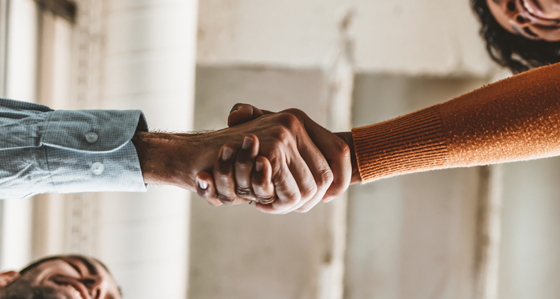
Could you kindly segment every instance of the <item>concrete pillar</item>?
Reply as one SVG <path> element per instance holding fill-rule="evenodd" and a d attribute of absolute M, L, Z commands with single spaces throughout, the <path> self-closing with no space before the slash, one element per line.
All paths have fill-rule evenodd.
<path fill-rule="evenodd" d="M 70 93 L 73 81 L 71 76 L 72 54 L 72 48 L 73 25 L 68 20 L 56 15 L 49 10 L 43 10 L 39 19 L 41 24 L 40 28 L 39 67 L 40 71 L 39 82 L 39 102 L 54 109 L 70 109 L 72 97 Z M 32 258 L 36 259 L 49 255 L 59 254 L 65 251 L 65 205 L 67 196 L 60 194 L 43 194 L 35 197 L 33 204 L 33 242 Z"/>
<path fill-rule="evenodd" d="M 7 8 L 7 12 L 9 16 L 7 24 L 7 38 L 5 74 L 5 91 L 4 96 L 22 101 L 37 102 L 37 82 L 38 34 L 38 8 L 34 1 L 30 0 L 10 1 L 4 2 L 3 8 Z M 2 202 L 1 228 L 2 232 L 2 241 L 0 267 L 16 269 L 25 265 L 31 257 L 32 217 L 32 199 L 10 199 Z"/>
<path fill-rule="evenodd" d="M 192 129 L 197 5 L 196 0 L 142 0 L 110 0 L 104 1 L 82 0 L 79 5 L 78 27 L 77 56 L 77 101 L 82 108 L 121 109 L 143 109 L 151 128 L 173 131 L 186 131 Z M 189 193 L 174 187 L 150 186 L 147 193 L 123 193 L 72 195 L 67 206 L 67 250 L 93 254 L 107 263 L 128 298 L 186 298 L 187 288 L 189 213 Z"/>

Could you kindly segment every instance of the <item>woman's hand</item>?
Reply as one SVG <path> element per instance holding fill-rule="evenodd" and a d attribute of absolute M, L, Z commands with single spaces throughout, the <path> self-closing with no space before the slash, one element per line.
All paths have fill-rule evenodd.
<path fill-rule="evenodd" d="M 323 201 L 328 202 L 336 197 L 346 191 L 349 185 L 361 181 L 353 147 L 352 132 L 332 133 L 315 122 L 301 110 L 297 109 L 288 109 L 278 113 L 290 113 L 298 118 L 311 139 L 327 160 L 333 173 L 333 182 L 325 195 Z M 259 109 L 249 104 L 235 104 L 228 118 L 228 126 L 232 127 L 260 117 L 265 115 L 275 114 L 269 111 Z"/>

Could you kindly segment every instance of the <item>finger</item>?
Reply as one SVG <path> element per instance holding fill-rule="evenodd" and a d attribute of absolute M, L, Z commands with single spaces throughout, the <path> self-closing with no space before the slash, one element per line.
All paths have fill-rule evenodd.
<path fill-rule="evenodd" d="M 197 192 L 199 196 L 207 200 L 208 203 L 213 206 L 221 206 L 222 204 L 218 198 L 215 187 L 214 181 L 212 177 L 209 173 L 205 172 L 201 172 L 196 176 L 197 186 Z"/>
<path fill-rule="evenodd" d="M 345 141 L 317 124 L 313 122 L 312 126 L 316 127 L 314 136 L 312 139 L 316 146 L 321 149 L 329 165 L 333 175 L 333 179 L 331 184 L 324 197 L 323 201 L 328 202 L 346 191 L 349 187 L 352 176 L 352 169 L 350 148 Z"/>
<path fill-rule="evenodd" d="M 254 106 L 247 104 L 239 103 L 234 105 L 228 117 L 228 126 L 233 126 L 255 119 L 265 114 L 271 114 L 274 113 L 266 110 L 262 110 Z"/>
<path fill-rule="evenodd" d="M 279 199 L 271 204 L 272 208 L 276 211 L 272 213 L 287 213 L 293 210 L 294 208 L 299 207 L 311 199 L 316 194 L 317 188 L 313 175 L 308 166 L 298 153 L 294 152 L 292 155 L 292 163 L 288 164 L 289 174 L 288 172 L 278 175 L 273 175 L 272 180 Z M 289 192 L 291 193 L 296 189 L 285 190 L 283 185 L 286 179 L 286 175 L 296 183 L 297 187 L 289 187 L 292 188 L 297 188 L 298 193 L 295 197 L 291 198 L 285 195 Z"/>
<path fill-rule="evenodd" d="M 319 203 L 321 202 L 326 192 L 328 187 L 327 186 L 329 185 L 326 185 L 322 187 L 317 187 L 317 191 L 316 194 L 306 201 L 301 200 L 298 204 L 283 212 L 283 214 L 292 213 L 290 212 L 306 213 L 309 211 Z"/>
<path fill-rule="evenodd" d="M 272 171 L 272 180 L 277 198 L 272 204 L 266 205 L 256 205 L 260 210 L 267 213 L 279 214 L 289 209 L 300 202 L 301 198 L 300 188 L 293 175 L 285 162 L 285 157 L 282 157 L 270 160 Z"/>
<path fill-rule="evenodd" d="M 247 104 L 236 104 L 232 109 L 228 117 L 228 126 L 234 126 L 251 120 L 259 117 L 263 115 L 263 112 L 259 109 L 251 105 Z"/>
<path fill-rule="evenodd" d="M 318 149 L 320 150 L 327 161 L 333 174 L 333 180 L 322 201 L 328 202 L 344 192 L 349 186 L 352 176 L 352 169 L 350 148 L 344 140 L 315 122 L 306 115 L 303 111 L 295 109 L 289 109 L 284 111 L 296 115 L 302 122 L 309 136 Z"/>
<path fill-rule="evenodd" d="M 309 189 L 308 193 L 302 189 L 302 197 L 308 196 L 309 200 L 303 200 L 286 212 L 298 211 L 303 212 L 308 211 L 320 202 L 333 182 L 333 174 L 327 161 L 319 150 L 305 132 L 301 132 L 303 133 L 295 135 L 301 140 L 298 140 L 298 150 L 302 159 L 306 165 L 312 176 L 315 184 L 315 189 Z M 292 161 L 291 168 L 298 168 L 302 162 Z M 303 187 L 299 186 L 301 190 Z"/>
<path fill-rule="evenodd" d="M 259 148 L 258 138 L 255 135 L 251 134 L 244 137 L 242 144 L 242 148 L 238 150 L 235 160 L 235 167 L 236 193 L 239 197 L 249 200 L 256 200 L 253 191 L 251 183 L 251 173 L 252 175 L 254 161 L 258 154 Z"/>
<path fill-rule="evenodd" d="M 307 202 L 296 209 L 292 210 L 299 213 L 306 213 L 308 212 L 321 202 L 324 195 L 324 192 L 319 194 Z"/>
<path fill-rule="evenodd" d="M 264 156 L 260 156 L 256 158 L 254 170 L 252 176 L 252 188 L 255 195 L 259 204 L 266 205 L 273 203 L 276 198 L 273 184 L 271 180 L 272 174 L 272 168 L 269 161 Z"/>
<path fill-rule="evenodd" d="M 263 144 L 261 151 L 265 153 L 271 163 L 273 171 L 272 181 L 273 181 L 278 199 L 269 207 L 262 207 L 266 212 L 273 213 L 283 213 L 292 211 L 302 206 L 312 199 L 319 195 L 321 196 L 320 200 L 332 182 L 332 174 L 325 159 L 307 135 L 299 119 L 292 114 L 288 113 L 278 114 L 276 121 L 282 124 L 286 131 L 281 130 L 277 134 L 280 142 L 276 144 Z M 288 192 L 294 192 L 295 189 L 285 186 L 286 179 L 290 179 L 295 180 L 299 194 L 299 200 L 296 198 L 290 198 Z M 318 189 L 317 182 L 321 183 L 321 192 L 317 194 Z M 284 163 L 286 164 L 289 171 L 283 171 Z M 269 150 L 268 146 L 272 146 L 274 150 Z"/>
<path fill-rule="evenodd" d="M 230 205 L 244 202 L 246 201 L 236 196 L 235 189 L 235 181 L 233 168 L 235 159 L 236 148 L 234 144 L 228 143 L 221 148 L 220 152 L 215 164 L 213 172 L 214 176 L 214 180 L 219 201 L 220 201 L 224 204 Z"/>

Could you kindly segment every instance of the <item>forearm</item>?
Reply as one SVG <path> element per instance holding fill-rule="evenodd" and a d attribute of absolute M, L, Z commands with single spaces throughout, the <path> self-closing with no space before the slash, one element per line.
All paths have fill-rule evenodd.
<path fill-rule="evenodd" d="M 557 87 L 560 76 L 560 64 L 537 69 L 484 87 L 444 103 L 437 105 L 391 120 L 370 126 L 353 129 L 352 136 L 357 158 L 357 163 L 363 182 L 403 174 L 427 170 L 481 165 L 539 158 L 560 155 L 560 100 L 560 91 Z"/>

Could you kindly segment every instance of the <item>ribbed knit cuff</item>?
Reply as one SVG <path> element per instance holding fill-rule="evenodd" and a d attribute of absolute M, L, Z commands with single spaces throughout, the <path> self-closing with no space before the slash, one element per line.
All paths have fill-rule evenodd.
<path fill-rule="evenodd" d="M 378 179 L 402 174 L 443 168 L 446 164 L 447 151 L 446 142 L 442 127 L 440 104 L 395 119 L 364 127 L 354 128 L 352 132 L 357 162 L 362 182 L 366 182 Z"/>

